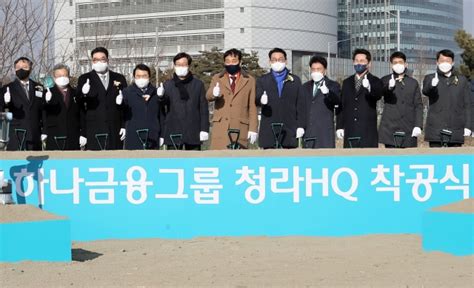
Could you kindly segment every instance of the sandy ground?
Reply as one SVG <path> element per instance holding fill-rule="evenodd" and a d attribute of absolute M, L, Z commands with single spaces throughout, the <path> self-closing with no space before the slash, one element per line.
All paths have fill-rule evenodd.
<path fill-rule="evenodd" d="M 427 253 L 422 251 L 420 237 L 413 235 L 372 235 L 366 236 L 342 238 L 320 237 L 298 237 L 202 238 L 184 240 L 143 239 L 139 240 L 101 241 L 73 243 L 73 261 L 69 263 L 34 263 L 30 262 L 10 263 L 0 263 L 0 287 L 54 287 L 58 286 L 91 287 L 145 287 L 180 286 L 247 287 L 262 286 L 299 287 L 304 286 L 329 287 L 474 287 L 474 256 L 458 257 L 436 252 Z"/>

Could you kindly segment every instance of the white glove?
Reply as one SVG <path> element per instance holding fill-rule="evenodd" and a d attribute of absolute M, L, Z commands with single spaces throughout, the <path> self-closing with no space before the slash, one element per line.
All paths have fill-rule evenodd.
<path fill-rule="evenodd" d="M 339 129 L 337 130 L 336 131 L 336 135 L 338 139 L 343 139 L 344 137 L 344 129 Z"/>
<path fill-rule="evenodd" d="M 421 128 L 417 127 L 414 127 L 412 131 L 412 135 L 410 136 L 415 137 L 419 137 L 421 134 Z"/>
<path fill-rule="evenodd" d="M 160 147 L 163 146 L 164 142 L 164 138 L 161 138 L 160 136 L 159 141 L 159 145 Z"/>
<path fill-rule="evenodd" d="M 326 85 L 325 81 L 324 80 L 322 84 L 319 88 L 321 92 L 321 93 L 325 95 L 329 93 L 329 90 Z"/>
<path fill-rule="evenodd" d="M 215 87 L 213 89 L 213 96 L 216 97 L 220 97 L 221 95 L 221 90 L 219 86 L 219 82 L 217 82 Z"/>
<path fill-rule="evenodd" d="M 119 90 L 119 94 L 116 98 L 116 103 L 117 105 L 121 105 L 123 101 L 123 95 L 121 90 Z"/>
<path fill-rule="evenodd" d="M 157 96 L 159 97 L 163 97 L 164 95 L 164 91 L 165 93 L 164 89 L 163 84 L 161 81 L 160 84 L 158 88 L 157 89 Z"/>
<path fill-rule="evenodd" d="M 464 128 L 464 137 L 468 137 L 471 136 L 471 132 L 472 133 L 470 129 L 466 128 Z"/>
<path fill-rule="evenodd" d="M 125 128 L 121 128 L 119 132 L 120 137 L 121 135 L 120 140 L 123 141 L 124 141 L 126 137 L 126 132 Z"/>
<path fill-rule="evenodd" d="M 48 135 L 44 134 L 41 134 L 41 141 L 43 142 L 47 139 Z"/>
<path fill-rule="evenodd" d="M 8 86 L 7 89 L 5 93 L 4 94 L 4 100 L 5 104 L 6 104 L 10 103 L 11 99 L 11 96 L 10 91 Z"/>
<path fill-rule="evenodd" d="M 367 75 L 367 73 L 364 77 L 364 78 L 362 82 L 363 87 L 367 89 L 370 92 L 371 89 L 369 79 L 368 81 Z"/>
<path fill-rule="evenodd" d="M 52 94 L 48 86 L 47 91 L 45 95 L 45 99 L 47 103 L 48 102 L 51 100 L 52 96 Z"/>
<path fill-rule="evenodd" d="M 268 96 L 266 92 L 267 91 L 264 91 L 261 97 L 260 101 L 262 105 L 267 105 L 268 103 Z"/>
<path fill-rule="evenodd" d="M 84 94 L 88 94 L 90 91 L 90 81 L 91 80 L 87 79 L 85 84 L 83 85 L 82 89 L 82 93 Z"/>
<path fill-rule="evenodd" d="M 79 140 L 80 147 L 85 147 L 87 143 L 87 138 L 86 138 L 82 136 L 81 137 L 80 135 Z"/>
<path fill-rule="evenodd" d="M 306 131 L 302 128 L 297 128 L 296 133 L 296 138 L 300 138 L 303 137 L 303 136 L 305 132 Z"/>
<path fill-rule="evenodd" d="M 248 132 L 248 137 L 247 137 L 249 140 L 250 144 L 254 144 L 257 140 L 258 136 L 258 133 L 251 131 Z"/>
<path fill-rule="evenodd" d="M 391 79 L 389 81 L 389 88 L 390 90 L 394 88 L 396 84 L 396 82 L 393 74 L 392 72 Z"/>
<path fill-rule="evenodd" d="M 209 139 L 209 135 L 208 132 L 202 131 L 200 133 L 200 141 L 207 141 Z"/>
<path fill-rule="evenodd" d="M 439 82 L 438 74 L 439 73 L 435 72 L 435 75 L 431 82 L 431 85 L 432 87 L 436 87 L 437 86 Z"/>

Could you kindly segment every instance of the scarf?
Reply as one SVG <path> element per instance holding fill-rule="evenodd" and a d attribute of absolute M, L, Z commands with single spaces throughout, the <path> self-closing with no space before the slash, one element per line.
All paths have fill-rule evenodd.
<path fill-rule="evenodd" d="M 284 70 L 280 72 L 276 72 L 272 70 L 272 74 L 275 79 L 277 83 L 277 85 L 279 97 L 281 97 L 283 86 L 288 73 L 288 70 L 285 68 Z"/>
<path fill-rule="evenodd" d="M 186 78 L 184 79 L 180 79 L 174 72 L 173 75 L 173 80 L 175 83 L 175 85 L 178 89 L 180 93 L 180 98 L 185 101 L 187 101 L 189 98 L 189 94 L 185 86 L 187 84 L 193 80 L 193 76 L 191 72 L 189 72 L 186 76 Z"/>

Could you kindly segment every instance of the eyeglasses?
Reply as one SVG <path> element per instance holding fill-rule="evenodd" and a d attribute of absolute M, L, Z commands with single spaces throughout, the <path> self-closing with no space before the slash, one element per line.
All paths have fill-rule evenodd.
<path fill-rule="evenodd" d="M 98 59 L 94 58 L 92 60 L 93 63 L 99 63 L 97 62 L 106 63 L 107 61 L 107 59 L 105 58 Z"/>
<path fill-rule="evenodd" d="M 273 58 L 269 61 L 272 63 L 278 62 L 283 63 L 287 60 L 283 58 L 275 59 Z"/>

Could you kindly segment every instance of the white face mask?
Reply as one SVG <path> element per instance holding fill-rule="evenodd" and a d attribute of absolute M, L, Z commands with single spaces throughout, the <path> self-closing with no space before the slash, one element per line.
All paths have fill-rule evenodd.
<path fill-rule="evenodd" d="M 106 62 L 97 62 L 92 64 L 92 69 L 96 71 L 98 73 L 103 73 L 107 71 L 108 67 L 108 63 Z"/>
<path fill-rule="evenodd" d="M 394 64 L 393 66 L 392 64 L 392 69 L 396 74 L 400 74 L 404 73 L 405 69 L 405 65 L 401 64 Z"/>
<path fill-rule="evenodd" d="M 312 78 L 314 82 L 318 82 L 322 80 L 324 77 L 323 73 L 319 72 L 312 72 L 311 74 L 311 78 Z"/>
<path fill-rule="evenodd" d="M 183 77 L 187 75 L 189 70 L 189 67 L 176 66 L 175 68 L 175 72 L 178 77 Z"/>
<path fill-rule="evenodd" d="M 54 79 L 55 84 L 59 87 L 63 88 L 67 86 L 69 83 L 70 82 L 69 77 L 67 77 L 61 76 L 63 77 L 58 77 Z"/>
<path fill-rule="evenodd" d="M 452 64 L 451 64 L 447 62 L 443 62 L 439 64 L 438 63 L 438 67 L 441 72 L 446 73 L 450 72 L 452 68 Z"/>
<path fill-rule="evenodd" d="M 149 79 L 139 78 L 138 79 L 134 79 L 134 81 L 138 88 L 142 89 L 148 86 L 149 82 Z"/>
<path fill-rule="evenodd" d="M 286 63 L 284 62 L 273 62 L 275 63 L 271 63 L 271 69 L 276 72 L 280 72 L 284 70 L 286 67 Z"/>

